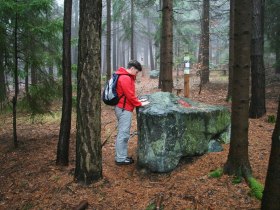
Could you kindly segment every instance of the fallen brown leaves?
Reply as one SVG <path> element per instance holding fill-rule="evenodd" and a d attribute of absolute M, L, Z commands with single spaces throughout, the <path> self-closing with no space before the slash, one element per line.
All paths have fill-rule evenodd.
<path fill-rule="evenodd" d="M 70 163 L 68 167 L 59 167 L 55 166 L 56 151 L 59 129 L 59 121 L 54 123 L 34 124 L 22 121 L 18 126 L 19 149 L 13 149 L 11 116 L 1 117 L 6 122 L 1 124 L 0 137 L 0 209 L 71 209 L 86 201 L 88 202 L 88 209 L 144 209 L 152 203 L 165 209 L 256 209 L 260 208 L 260 202 L 249 195 L 249 189 L 245 182 L 236 185 L 232 184 L 232 177 L 224 176 L 218 179 L 213 179 L 208 177 L 209 172 L 223 166 L 227 158 L 229 145 L 224 145 L 224 151 L 216 153 L 211 153 L 198 157 L 183 159 L 175 170 L 170 173 L 162 174 L 149 173 L 137 169 L 135 164 L 127 166 L 115 166 L 114 161 L 114 141 L 116 134 L 116 123 L 113 108 L 102 105 L 102 141 L 104 145 L 102 149 L 103 153 L 103 179 L 89 186 L 83 186 L 73 181 L 73 176 L 75 164 L 75 121 L 72 125 Z M 250 120 L 249 141 L 249 154 L 254 176 L 264 185 L 270 149 L 271 137 L 274 125 L 267 122 L 267 115 L 259 119 Z M 210 84 L 202 88 L 202 93 L 198 95 L 198 86 L 192 85 L 191 99 L 211 104 L 217 104 L 230 107 L 230 103 L 225 102 L 227 84 Z M 137 82 L 137 90 L 140 95 L 157 91 L 157 80 L 143 79 Z M 137 136 L 133 136 L 129 143 L 129 154 L 136 158 Z M 267 100 L 268 114 L 276 114 L 276 100 Z M 136 130 L 136 120 L 134 115 L 131 133 Z"/>

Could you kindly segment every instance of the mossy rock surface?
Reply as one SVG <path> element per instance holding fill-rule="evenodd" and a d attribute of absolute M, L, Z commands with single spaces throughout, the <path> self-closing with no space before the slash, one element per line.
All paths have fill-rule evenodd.
<path fill-rule="evenodd" d="M 147 96 L 146 96 L 151 103 L 148 106 L 137 109 L 137 119 L 139 135 L 137 152 L 138 158 L 137 162 L 139 167 L 143 167 L 154 172 L 165 172 L 172 171 L 177 165 L 181 157 L 186 156 L 192 156 L 201 155 L 208 152 L 208 145 L 211 140 L 216 140 L 217 142 L 226 141 L 225 137 L 229 137 L 228 133 L 230 124 L 230 113 L 227 108 L 220 106 L 214 106 L 196 102 L 186 98 L 179 97 L 173 94 L 165 92 L 158 92 Z"/>

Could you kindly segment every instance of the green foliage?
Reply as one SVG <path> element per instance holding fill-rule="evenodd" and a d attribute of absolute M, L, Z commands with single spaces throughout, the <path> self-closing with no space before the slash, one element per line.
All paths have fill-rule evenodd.
<path fill-rule="evenodd" d="M 260 200 L 262 199 L 264 188 L 264 186 L 255 179 L 256 178 L 251 177 L 249 178 L 248 179 L 249 184 L 250 190 L 251 188 L 250 194 Z"/>
<path fill-rule="evenodd" d="M 156 209 L 156 207 L 155 203 L 152 203 L 148 205 L 146 209 L 147 210 L 152 210 Z"/>
<path fill-rule="evenodd" d="M 19 102 L 18 107 L 20 111 L 25 111 L 29 113 L 31 113 L 31 117 L 34 118 L 36 114 L 37 115 L 40 114 L 51 113 L 50 111 L 51 105 L 53 100 L 61 96 L 62 89 L 61 84 L 53 81 L 45 81 L 44 83 L 36 85 L 32 85 L 30 88 L 29 93 Z"/>
<path fill-rule="evenodd" d="M 268 121 L 267 119 L 268 123 L 276 123 L 276 119 L 275 115 L 268 115 Z"/>
<path fill-rule="evenodd" d="M 223 174 L 223 169 L 221 168 L 219 168 L 214 171 L 210 172 L 208 176 L 211 178 L 218 178 L 222 176 Z"/>
<path fill-rule="evenodd" d="M 150 204 L 146 207 L 146 209 L 144 210 L 157 210 L 158 209 L 155 203 L 154 202 Z M 164 209 L 162 205 L 159 209 L 162 210 Z"/>

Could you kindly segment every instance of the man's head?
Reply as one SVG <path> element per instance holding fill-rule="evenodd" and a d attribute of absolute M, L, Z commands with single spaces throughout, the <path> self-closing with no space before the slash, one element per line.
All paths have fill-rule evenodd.
<path fill-rule="evenodd" d="M 142 67 L 140 63 L 136 60 L 133 60 L 129 61 L 129 62 L 127 66 L 127 69 L 131 69 L 129 68 L 133 67 L 139 71 L 142 71 Z"/>

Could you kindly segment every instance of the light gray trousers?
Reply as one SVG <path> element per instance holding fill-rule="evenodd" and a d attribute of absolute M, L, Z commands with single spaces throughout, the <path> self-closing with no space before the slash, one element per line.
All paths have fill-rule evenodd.
<path fill-rule="evenodd" d="M 128 148 L 127 150 L 128 145 L 128 141 L 130 137 L 130 132 L 132 117 L 132 112 L 124 110 L 116 106 L 115 107 L 115 112 L 118 122 L 118 132 L 115 144 L 115 160 L 119 162 L 124 161 L 128 155 Z"/>

